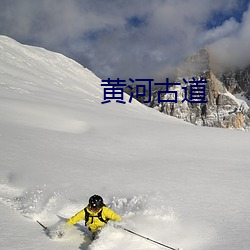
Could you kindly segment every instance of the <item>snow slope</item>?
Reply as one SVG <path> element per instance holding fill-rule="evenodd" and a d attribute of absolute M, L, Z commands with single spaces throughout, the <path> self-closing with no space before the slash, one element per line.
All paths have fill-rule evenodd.
<path fill-rule="evenodd" d="M 180 247 L 186 250 L 210 250 L 214 249 L 227 250 L 248 250 L 250 246 L 250 200 L 250 161 L 249 152 L 250 136 L 248 132 L 199 127 L 191 125 L 148 108 L 135 101 L 124 105 L 114 102 L 103 105 L 103 90 L 100 79 L 77 63 L 61 55 L 39 48 L 22 45 L 7 37 L 0 36 L 0 200 L 1 222 L 0 249 L 79 249 L 102 250 L 106 249 L 137 250 L 163 249 L 157 245 L 109 225 L 103 230 L 98 240 L 91 244 L 84 234 L 85 229 L 83 223 L 69 229 L 63 239 L 51 239 L 45 235 L 41 227 L 36 223 L 36 219 L 53 228 L 59 220 L 58 215 L 67 218 L 79 211 L 87 204 L 89 196 L 96 193 L 102 195 L 107 205 L 113 209 L 123 217 L 123 226 L 138 233 L 173 247 Z"/>

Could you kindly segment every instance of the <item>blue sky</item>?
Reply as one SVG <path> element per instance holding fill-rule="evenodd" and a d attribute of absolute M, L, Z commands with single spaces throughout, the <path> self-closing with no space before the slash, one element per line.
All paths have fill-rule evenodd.
<path fill-rule="evenodd" d="M 224 14 L 223 9 L 214 11 L 212 14 L 210 19 L 208 19 L 206 26 L 207 29 L 211 29 L 221 25 L 225 22 L 224 21 L 229 19 L 233 17 L 237 22 L 241 23 L 242 21 L 243 14 L 248 8 L 249 0 L 239 0 L 237 3 L 236 7 L 231 9 L 231 11 L 227 13 L 226 11 Z"/>
<path fill-rule="evenodd" d="M 39 46 L 62 53 L 76 60 L 104 79 L 109 77 L 114 78 L 118 77 L 126 79 L 133 78 L 163 78 L 168 77 L 169 72 L 185 58 L 201 48 L 208 47 L 221 63 L 228 64 L 233 62 L 237 65 L 250 63 L 248 52 L 250 51 L 250 19 L 249 0 L 108 0 L 52 0 L 36 1 L 30 0 L 14 1 L 0 0 L 0 34 L 7 35 L 21 42 Z"/>

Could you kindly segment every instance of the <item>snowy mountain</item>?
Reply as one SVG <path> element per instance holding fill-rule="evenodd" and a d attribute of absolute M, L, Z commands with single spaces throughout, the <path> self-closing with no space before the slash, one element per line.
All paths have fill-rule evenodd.
<path fill-rule="evenodd" d="M 229 85 L 220 80 L 209 51 L 205 49 L 203 49 L 186 59 L 186 61 L 178 68 L 178 72 L 176 82 L 180 82 L 184 77 L 187 81 L 193 78 L 197 79 L 202 78 L 207 81 L 206 85 L 206 99 L 207 103 L 183 103 L 179 101 L 176 106 L 174 112 L 174 116 L 181 116 L 185 120 L 195 124 L 199 124 L 205 126 L 242 129 L 248 129 L 250 126 L 250 110 L 246 101 L 236 98 L 233 91 L 230 92 Z M 183 96 L 185 91 L 181 88 L 180 90 Z M 169 109 L 168 102 L 165 109 Z M 185 84 L 181 84 L 182 88 Z M 186 113 L 182 111 L 186 109 Z"/>
<path fill-rule="evenodd" d="M 218 66 L 214 61 L 208 50 L 203 49 L 188 58 L 178 67 L 176 77 L 166 94 L 166 88 L 154 87 L 151 98 L 153 100 L 148 106 L 152 107 L 168 115 L 176 117 L 193 124 L 212 127 L 230 128 L 248 130 L 250 126 L 250 120 L 249 95 L 250 87 L 249 68 L 238 70 L 219 71 Z M 200 82 L 199 85 L 205 87 L 204 94 L 205 98 L 200 98 L 195 94 L 198 92 L 193 92 L 196 99 L 191 97 L 191 87 L 196 85 L 193 80 L 207 81 L 204 83 Z M 143 103 L 148 97 L 148 92 L 145 98 L 140 97 L 139 101 Z M 158 91 L 161 91 L 161 99 L 159 102 Z M 173 102 L 176 92 L 177 100 Z M 201 89 L 199 89 L 201 94 Z"/>
<path fill-rule="evenodd" d="M 250 193 L 249 148 L 250 134 L 241 131 L 217 129 L 195 126 L 147 107 L 134 100 L 129 104 L 129 96 L 123 97 L 127 104 L 121 104 L 114 102 L 103 104 L 103 90 L 100 79 L 91 72 L 65 56 L 36 47 L 25 46 L 7 37 L 0 36 L 0 150 L 1 157 L 0 170 L 0 198 L 1 224 L 0 249 L 57 249 L 108 250 L 164 249 L 158 245 L 114 227 L 110 224 L 103 229 L 98 239 L 92 243 L 85 235 L 86 229 L 83 222 L 67 231 L 62 239 L 49 239 L 35 220 L 38 220 L 53 229 L 57 223 L 64 223 L 58 216 L 69 218 L 85 206 L 90 196 L 95 193 L 102 195 L 106 204 L 123 217 L 122 226 L 174 248 L 180 247 L 186 250 L 233 250 L 237 249 L 248 250 L 250 245 L 249 234 L 250 203 L 249 198 Z"/>
<path fill-rule="evenodd" d="M 248 66 L 235 69 L 230 69 L 226 70 L 223 72 L 218 72 L 217 75 L 218 79 L 224 83 L 229 92 L 235 95 L 238 94 L 241 98 L 245 98 L 249 104 L 250 102 L 250 65 Z"/>

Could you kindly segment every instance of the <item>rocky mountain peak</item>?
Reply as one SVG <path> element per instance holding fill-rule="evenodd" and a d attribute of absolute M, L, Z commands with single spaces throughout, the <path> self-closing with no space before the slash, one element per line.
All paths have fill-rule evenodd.
<path fill-rule="evenodd" d="M 204 74 L 205 73 L 210 69 L 210 62 L 209 53 L 207 49 L 201 49 L 201 50 L 189 57 L 177 68 L 177 77 L 181 77 L 185 76 L 186 77 L 192 77 L 196 75 L 198 75 L 202 73 Z"/>
<path fill-rule="evenodd" d="M 250 97 L 250 67 L 243 70 L 237 70 L 226 72 L 215 72 L 216 67 L 215 66 L 208 50 L 206 49 L 202 49 L 186 59 L 177 69 L 176 78 L 173 85 L 169 86 L 169 90 L 162 91 L 161 102 L 158 101 L 158 95 L 157 91 L 152 91 L 151 95 L 152 102 L 148 105 L 166 114 L 179 118 L 197 125 L 228 128 L 243 129 L 250 129 L 250 109 L 246 102 L 246 101 L 236 98 L 233 94 L 238 93 L 243 93 L 245 97 Z M 199 102 L 195 99 L 194 102 L 183 101 L 186 97 L 190 99 L 190 91 L 193 79 L 206 81 L 205 86 L 205 98 L 206 102 Z M 177 102 L 172 102 L 169 100 L 173 100 L 173 92 L 178 94 Z M 174 85 L 178 83 L 180 85 Z M 144 100 L 138 100 L 142 102 Z"/>

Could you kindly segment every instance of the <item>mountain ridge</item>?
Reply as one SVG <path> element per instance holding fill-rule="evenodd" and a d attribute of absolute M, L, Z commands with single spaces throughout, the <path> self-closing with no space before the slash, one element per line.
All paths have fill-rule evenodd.
<path fill-rule="evenodd" d="M 221 72 L 216 68 L 210 53 L 208 49 L 201 49 L 201 50 L 187 58 L 184 62 L 179 65 L 176 70 L 176 75 L 173 85 L 169 84 L 169 91 L 161 91 L 166 93 L 161 95 L 162 102 L 159 101 L 157 91 L 160 88 L 153 88 L 151 98 L 153 101 L 147 105 L 160 111 L 168 115 L 176 117 L 196 125 L 215 127 L 239 129 L 248 130 L 250 126 L 250 110 L 248 104 L 250 99 L 246 99 L 250 96 L 250 66 L 245 69 L 226 71 Z M 208 82 L 205 84 L 206 92 L 205 94 L 207 103 L 199 103 L 196 99 L 196 103 L 187 102 L 183 102 L 184 98 L 190 95 L 185 93 L 184 89 L 190 90 L 190 84 L 188 81 L 194 79 L 202 79 Z M 177 93 L 179 97 L 176 103 L 167 100 L 173 100 L 173 92 Z M 140 97 L 139 101 L 143 102 L 149 98 L 146 95 L 144 98 Z M 183 78 L 187 81 L 187 83 L 183 82 Z M 181 83 L 180 86 L 174 84 Z M 233 95 L 237 93 L 237 97 Z"/>

